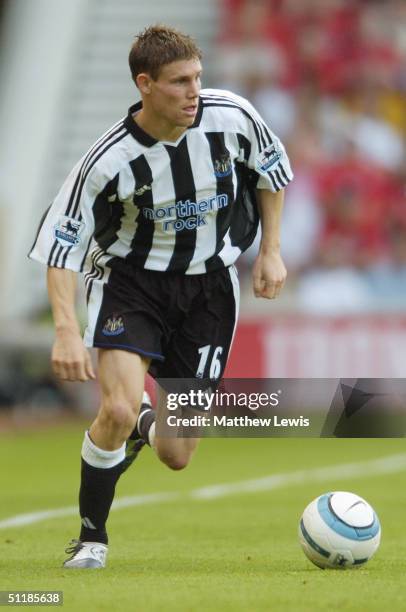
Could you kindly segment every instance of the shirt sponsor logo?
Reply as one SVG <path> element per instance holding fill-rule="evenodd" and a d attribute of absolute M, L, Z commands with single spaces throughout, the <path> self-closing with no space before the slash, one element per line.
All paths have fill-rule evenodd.
<path fill-rule="evenodd" d="M 54 228 L 54 234 L 57 241 L 63 246 L 75 246 L 79 244 L 80 240 L 80 234 L 84 226 L 83 223 L 75 219 L 65 216 L 60 218 L 58 224 Z"/>
<path fill-rule="evenodd" d="M 117 336 L 123 333 L 125 329 L 122 317 L 113 315 L 107 319 L 104 325 L 102 330 L 102 334 L 106 336 Z"/>
<path fill-rule="evenodd" d="M 220 157 L 221 158 L 214 161 L 214 173 L 217 178 L 222 178 L 228 176 L 232 173 L 232 162 L 229 154 L 225 154 Z"/>
<path fill-rule="evenodd" d="M 182 200 L 170 205 L 153 209 L 149 208 L 142 208 L 144 218 L 158 222 L 162 222 L 162 227 L 163 231 L 168 232 L 187 230 L 195 230 L 202 226 L 207 225 L 206 217 L 209 212 L 219 210 L 228 206 L 229 199 L 227 194 L 221 194 L 194 202 L 187 200 Z"/>
<path fill-rule="evenodd" d="M 276 167 L 276 166 L 281 158 L 283 153 L 279 143 L 275 141 L 260 153 L 256 156 L 256 169 L 262 173 L 266 173 Z"/>

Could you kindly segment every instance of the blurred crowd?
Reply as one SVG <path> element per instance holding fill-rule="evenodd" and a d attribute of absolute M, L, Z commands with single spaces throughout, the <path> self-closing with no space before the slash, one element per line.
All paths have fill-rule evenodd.
<path fill-rule="evenodd" d="M 406 161 L 405 148 L 406 122 L 406 2 L 402 0 L 303 0 L 223 0 L 223 24 L 219 50 L 217 85 L 244 95 L 252 101 L 272 129 L 286 144 L 296 178 L 287 191 L 283 231 L 283 253 L 302 308 L 327 312 L 392 306 L 397 309 L 406 303 Z"/>

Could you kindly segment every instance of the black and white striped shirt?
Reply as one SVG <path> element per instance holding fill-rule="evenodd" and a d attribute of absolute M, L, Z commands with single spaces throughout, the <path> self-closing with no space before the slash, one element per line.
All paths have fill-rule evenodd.
<path fill-rule="evenodd" d="M 136 266 L 158 271 L 176 271 L 188 274 L 199 274 L 231 265 L 251 243 L 257 230 L 258 218 L 254 189 L 267 189 L 275 192 L 285 187 L 293 176 L 284 147 L 247 100 L 227 91 L 205 88 L 200 95 L 198 112 L 193 125 L 175 142 L 156 141 L 135 123 L 133 116 L 141 107 L 141 102 L 130 108 L 127 117 L 116 124 L 97 141 L 71 172 L 42 221 L 30 257 L 50 266 L 84 272 L 100 264 L 113 267 L 115 258 L 125 258 Z"/>

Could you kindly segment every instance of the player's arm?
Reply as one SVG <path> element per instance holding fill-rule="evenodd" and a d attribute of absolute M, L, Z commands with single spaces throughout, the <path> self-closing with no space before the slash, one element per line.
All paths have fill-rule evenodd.
<path fill-rule="evenodd" d="M 261 189 L 256 191 L 261 224 L 261 241 L 258 255 L 253 266 L 253 288 L 255 296 L 270 299 L 276 298 L 279 294 L 285 282 L 287 274 L 286 269 L 281 257 L 280 250 L 280 228 L 284 197 L 284 191 L 283 189 L 275 193 L 265 189 Z"/>
<path fill-rule="evenodd" d="M 55 339 L 52 351 L 52 366 L 55 373 L 61 380 L 78 381 L 86 381 L 95 377 L 89 352 L 84 346 L 75 310 L 76 278 L 77 273 L 67 269 L 61 269 L 49 267 L 47 271 L 47 282 L 49 298 L 51 304 L 55 328 Z"/>

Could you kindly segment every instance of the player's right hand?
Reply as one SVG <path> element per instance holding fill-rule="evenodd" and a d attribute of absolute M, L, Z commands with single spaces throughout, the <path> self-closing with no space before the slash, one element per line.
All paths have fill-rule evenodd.
<path fill-rule="evenodd" d="M 93 368 L 89 351 L 87 350 L 79 333 L 72 330 L 57 331 L 52 351 L 51 361 L 53 370 L 57 377 L 62 380 L 73 381 L 88 381 L 96 378 Z"/>

